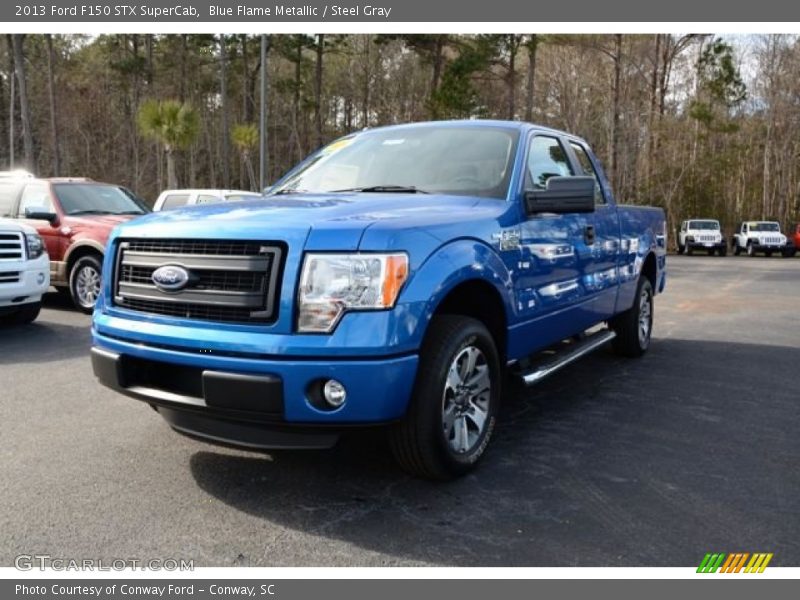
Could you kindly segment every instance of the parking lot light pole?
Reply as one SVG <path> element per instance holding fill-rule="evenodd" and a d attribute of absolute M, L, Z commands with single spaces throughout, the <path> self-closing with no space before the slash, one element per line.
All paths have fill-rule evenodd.
<path fill-rule="evenodd" d="M 266 186 L 267 180 L 267 167 L 268 163 L 267 150 L 267 132 L 266 128 L 267 112 L 267 62 L 268 42 L 266 34 L 261 34 L 260 99 L 259 140 L 259 189 L 263 192 Z"/>

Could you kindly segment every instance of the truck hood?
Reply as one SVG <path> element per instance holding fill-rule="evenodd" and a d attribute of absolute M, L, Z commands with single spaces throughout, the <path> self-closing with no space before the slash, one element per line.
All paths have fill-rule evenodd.
<path fill-rule="evenodd" d="M 152 213 L 122 227 L 118 234 L 127 237 L 177 237 L 243 239 L 268 239 L 294 241 L 306 238 L 306 249 L 346 250 L 357 249 L 365 229 L 377 224 L 383 224 L 390 228 L 432 228 L 472 218 L 496 216 L 509 208 L 503 200 L 443 195 L 386 193 L 294 194 L 290 196 L 275 196 L 252 201 L 203 205 Z"/>
<path fill-rule="evenodd" d="M 116 226 L 139 216 L 140 215 L 89 215 L 73 216 L 65 215 L 62 219 L 62 225 L 68 226 L 74 228 L 90 228 L 94 229 L 103 228 L 110 230 Z"/>

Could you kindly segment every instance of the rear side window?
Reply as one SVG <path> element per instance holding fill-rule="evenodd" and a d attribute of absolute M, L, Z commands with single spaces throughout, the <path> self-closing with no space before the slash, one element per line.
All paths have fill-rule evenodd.
<path fill-rule="evenodd" d="M 585 149 L 580 145 L 576 143 L 571 143 L 571 145 L 580 165 L 584 175 L 591 176 L 595 179 L 595 204 L 605 204 L 605 200 L 600 182 L 600 178 Z"/>
<path fill-rule="evenodd" d="M 225 198 L 226 201 L 238 201 L 253 200 L 262 199 L 263 197 L 262 195 L 254 194 L 228 194 Z"/>
<path fill-rule="evenodd" d="M 574 175 L 563 147 L 557 138 L 538 136 L 532 142 L 528 156 L 526 174 L 526 188 L 545 190 L 548 178 L 555 176 L 570 176 Z"/>
<path fill-rule="evenodd" d="M 162 210 L 166 210 L 179 207 L 184 206 L 188 203 L 189 198 L 189 194 L 170 194 L 165 197 L 161 207 Z"/>
<path fill-rule="evenodd" d="M 214 195 L 208 194 L 201 194 L 197 196 L 196 204 L 202 204 L 217 203 L 222 201 L 222 198 Z"/>

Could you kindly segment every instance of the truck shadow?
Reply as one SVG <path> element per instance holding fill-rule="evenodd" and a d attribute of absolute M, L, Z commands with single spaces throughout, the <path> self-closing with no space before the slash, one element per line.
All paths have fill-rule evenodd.
<path fill-rule="evenodd" d="M 800 349 L 687 340 L 659 339 L 644 359 L 630 362 L 601 351 L 533 388 L 508 390 L 495 439 L 480 469 L 460 480 L 437 484 L 413 479 L 396 468 L 379 432 L 351 436 L 329 452 L 289 452 L 258 456 L 199 450 L 190 459 L 191 472 L 201 489 L 227 505 L 281 527 L 311 535 L 337 548 L 338 564 L 342 563 L 340 541 L 379 554 L 378 564 L 390 564 L 398 558 L 421 564 L 498 566 L 687 566 L 696 564 L 709 548 L 768 548 L 780 565 L 800 563 L 800 521 L 795 517 L 800 488 L 796 376 Z M 242 557 L 243 564 L 265 564 L 266 550 L 253 558 Z"/>

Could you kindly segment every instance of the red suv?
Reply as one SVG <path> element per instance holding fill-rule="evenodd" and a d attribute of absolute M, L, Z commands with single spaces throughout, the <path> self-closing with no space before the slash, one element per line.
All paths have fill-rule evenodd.
<path fill-rule="evenodd" d="M 106 244 L 110 231 L 118 224 L 150 211 L 148 207 L 131 192 L 123 187 L 80 178 L 60 178 L 40 179 L 21 176 L 13 181 L 4 181 L 0 189 L 0 217 L 20 219 L 36 229 L 45 242 L 51 261 L 51 284 L 64 292 L 68 290 L 76 307 L 86 313 L 91 313 L 101 288 L 101 267 Z"/>
<path fill-rule="evenodd" d="M 793 232 L 791 229 L 787 232 L 787 237 L 789 238 L 788 245 L 793 248 L 792 255 L 800 250 L 800 223 L 795 225 Z"/>

